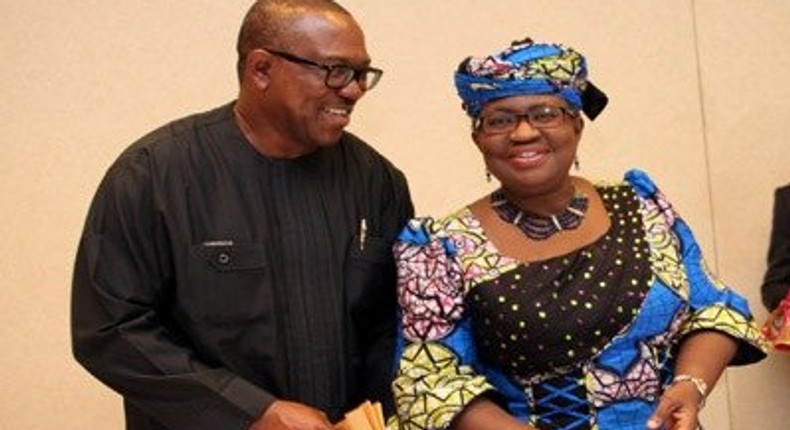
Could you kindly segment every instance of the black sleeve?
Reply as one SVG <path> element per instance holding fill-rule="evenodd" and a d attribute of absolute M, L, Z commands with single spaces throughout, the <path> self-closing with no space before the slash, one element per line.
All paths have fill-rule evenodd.
<path fill-rule="evenodd" d="M 776 190 L 774 197 L 773 219 L 767 261 L 767 268 L 761 289 L 762 301 L 769 311 L 775 309 L 787 293 L 790 286 L 790 185 Z"/>
<path fill-rule="evenodd" d="M 121 157 L 108 172 L 94 197 L 79 245 L 73 274 L 71 314 L 72 344 L 75 357 L 94 376 L 119 393 L 137 410 L 170 429 L 246 429 L 274 399 L 270 394 L 222 367 L 211 367 L 201 360 L 168 318 L 166 310 L 174 288 L 168 241 L 168 227 L 156 207 L 150 161 L 143 151 Z"/>

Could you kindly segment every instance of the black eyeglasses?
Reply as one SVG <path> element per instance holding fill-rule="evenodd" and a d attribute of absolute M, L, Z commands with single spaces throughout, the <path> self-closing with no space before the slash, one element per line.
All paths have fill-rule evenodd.
<path fill-rule="evenodd" d="M 516 129 L 521 120 L 526 120 L 533 128 L 540 129 L 545 129 L 559 126 L 563 121 L 566 115 L 574 117 L 579 113 L 560 106 L 546 105 L 541 104 L 529 107 L 525 113 L 521 114 L 502 111 L 479 117 L 476 120 L 475 128 L 480 128 L 485 134 L 503 134 L 510 133 Z"/>
<path fill-rule="evenodd" d="M 371 67 L 366 67 L 357 69 L 350 66 L 341 64 L 333 65 L 325 65 L 284 52 L 266 48 L 262 48 L 270 53 L 293 63 L 320 69 L 326 72 L 324 84 L 329 88 L 334 89 L 343 89 L 353 81 L 356 80 L 363 91 L 368 91 L 377 85 L 384 71 Z"/>

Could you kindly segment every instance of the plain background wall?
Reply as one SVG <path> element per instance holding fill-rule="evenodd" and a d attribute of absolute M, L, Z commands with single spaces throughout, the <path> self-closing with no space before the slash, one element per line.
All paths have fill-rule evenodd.
<path fill-rule="evenodd" d="M 630 166 L 648 170 L 693 227 L 712 269 L 749 298 L 759 322 L 767 315 L 759 300 L 759 286 L 764 268 L 774 187 L 790 181 L 790 154 L 785 145 L 790 106 L 790 53 L 784 43 L 790 39 L 790 2 L 785 0 L 743 1 L 709 0 L 610 0 L 605 2 L 534 0 L 344 0 L 365 29 L 374 63 L 386 70 L 382 83 L 359 104 L 350 129 L 374 144 L 407 173 L 419 214 L 441 215 L 493 189 L 484 179 L 482 162 L 469 137 L 469 125 L 451 86 L 451 72 L 465 55 L 490 53 L 523 36 L 570 44 L 588 57 L 593 81 L 610 95 L 611 105 L 597 121 L 587 123 L 580 153 L 581 174 L 594 178 L 618 178 Z M 92 194 L 107 167 L 123 148 L 154 127 L 172 119 L 233 100 L 237 90 L 234 47 L 238 25 L 249 4 L 247 0 L 127 1 L 51 0 L 45 3 L 0 0 L 0 49 L 5 63 L 0 70 L 0 117 L 4 119 L 0 163 L 0 382 L 0 429 L 123 429 L 120 398 L 97 382 L 72 360 L 69 342 L 69 289 L 75 248 Z M 773 355 L 758 365 L 728 370 L 703 412 L 708 430 L 785 429 L 790 415 L 785 407 L 790 394 L 790 355 Z"/>

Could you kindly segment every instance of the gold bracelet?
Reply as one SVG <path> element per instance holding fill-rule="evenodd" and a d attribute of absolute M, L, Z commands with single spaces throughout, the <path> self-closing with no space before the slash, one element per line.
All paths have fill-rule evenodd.
<path fill-rule="evenodd" d="M 699 409 L 702 409 L 704 407 L 706 398 L 708 393 L 708 387 L 706 382 L 701 378 L 687 374 L 679 374 L 674 377 L 670 385 L 673 385 L 679 382 L 691 382 L 694 386 L 696 390 L 700 395 Z"/>

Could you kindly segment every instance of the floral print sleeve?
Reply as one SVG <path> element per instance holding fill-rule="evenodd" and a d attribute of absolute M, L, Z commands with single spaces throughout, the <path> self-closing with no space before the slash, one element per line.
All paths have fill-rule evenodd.
<path fill-rule="evenodd" d="M 681 278 L 675 277 L 675 283 L 680 285 L 676 291 L 687 297 L 690 315 L 681 328 L 681 336 L 700 330 L 714 330 L 725 333 L 741 342 L 738 353 L 731 364 L 744 364 L 756 361 L 763 357 L 767 349 L 767 345 L 756 324 L 747 302 L 742 296 L 724 284 L 711 272 L 706 264 L 699 246 L 687 224 L 679 216 L 650 178 L 643 172 L 634 169 L 626 174 L 626 180 L 632 184 L 638 195 L 642 198 L 646 213 L 657 214 L 661 221 L 655 221 L 653 225 L 660 223 L 666 227 L 667 234 L 675 237 L 667 238 L 667 243 L 675 243 L 679 249 L 674 250 L 677 254 L 681 264 L 668 266 L 682 267 Z M 672 279 L 673 275 L 666 271 L 657 275 Z M 661 248 L 653 243 L 654 250 Z"/>
<path fill-rule="evenodd" d="M 415 219 L 404 229 L 394 249 L 398 270 L 398 296 L 400 308 L 400 334 L 398 350 L 398 368 L 393 385 L 399 429 L 446 429 L 453 419 L 472 399 L 493 388 L 486 378 L 474 372 L 474 364 L 477 360 L 469 323 L 464 314 L 464 272 L 455 242 L 434 219 Z"/>

